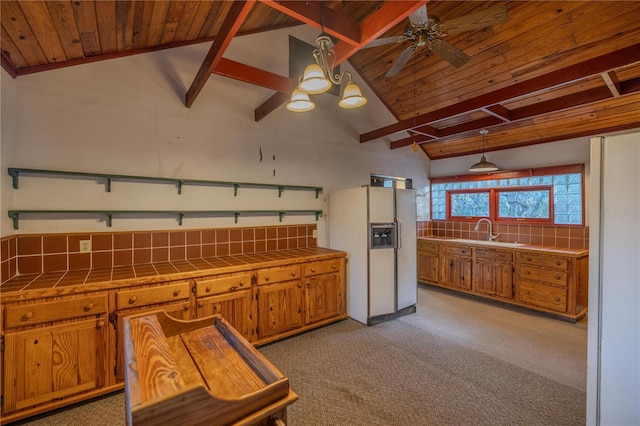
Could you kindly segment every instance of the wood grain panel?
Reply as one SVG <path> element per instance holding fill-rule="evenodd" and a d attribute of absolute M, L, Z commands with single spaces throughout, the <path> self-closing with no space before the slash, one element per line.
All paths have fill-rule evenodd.
<path fill-rule="evenodd" d="M 56 28 L 50 15 L 45 1 L 30 1 L 20 3 L 20 6 L 36 38 L 41 49 L 49 62 L 65 61 L 67 58 L 64 50 L 61 44 L 60 39 L 57 35 Z"/>
<path fill-rule="evenodd" d="M 73 10 L 71 3 L 67 2 L 47 1 L 46 3 L 50 16 L 58 37 L 64 50 L 67 59 L 75 59 L 82 58 L 84 54 L 80 41 L 80 35 L 77 27 Z"/>

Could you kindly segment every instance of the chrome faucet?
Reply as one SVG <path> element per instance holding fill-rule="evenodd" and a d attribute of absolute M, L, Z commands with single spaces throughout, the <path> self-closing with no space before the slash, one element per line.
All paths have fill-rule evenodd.
<path fill-rule="evenodd" d="M 488 232 L 487 241 L 492 241 L 496 239 L 500 234 L 501 233 L 499 233 L 495 235 L 492 234 L 492 223 L 489 219 L 485 218 L 480 218 L 482 219 L 479 219 L 475 226 L 474 231 L 478 231 L 480 223 L 485 220 L 488 224 Z"/>

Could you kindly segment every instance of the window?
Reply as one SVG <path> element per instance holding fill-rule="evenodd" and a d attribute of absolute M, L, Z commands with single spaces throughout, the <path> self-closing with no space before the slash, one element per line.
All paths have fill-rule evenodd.
<path fill-rule="evenodd" d="M 496 221 L 538 224 L 542 223 L 551 224 L 584 225 L 584 165 L 573 165 L 512 172 L 506 172 L 480 176 L 473 175 L 431 178 L 431 211 L 433 220 L 476 220 L 483 217 Z"/>

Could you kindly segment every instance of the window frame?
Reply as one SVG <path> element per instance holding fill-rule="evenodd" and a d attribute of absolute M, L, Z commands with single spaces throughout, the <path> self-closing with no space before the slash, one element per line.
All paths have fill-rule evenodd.
<path fill-rule="evenodd" d="M 430 197 L 430 221 L 448 221 L 471 222 L 478 220 L 484 216 L 473 217 L 451 216 L 451 206 L 450 193 L 490 192 L 490 214 L 487 218 L 493 221 L 501 223 L 541 225 L 549 225 L 563 227 L 585 227 L 585 164 L 573 164 L 573 165 L 557 166 L 480 174 L 458 175 L 434 177 L 430 177 L 430 193 L 433 193 L 433 185 L 460 182 L 509 179 L 524 177 L 564 175 L 569 174 L 581 174 L 581 223 L 568 224 L 564 223 L 555 223 L 555 214 L 554 210 L 555 198 L 553 185 L 527 186 L 495 186 L 479 188 L 459 189 L 449 189 L 445 191 L 445 219 L 433 219 L 433 196 Z M 550 191 L 550 219 L 520 218 L 498 218 L 498 197 L 495 191 L 504 191 L 539 190 L 547 187 Z"/>

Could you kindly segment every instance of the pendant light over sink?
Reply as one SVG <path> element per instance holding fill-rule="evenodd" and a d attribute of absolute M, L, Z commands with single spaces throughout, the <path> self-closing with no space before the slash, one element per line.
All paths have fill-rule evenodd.
<path fill-rule="evenodd" d="M 482 156 L 480 162 L 473 164 L 469 169 L 470 172 L 489 172 L 498 170 L 498 167 L 493 163 L 487 161 L 484 154 L 485 146 L 485 135 L 488 134 L 488 130 L 483 129 L 479 132 L 482 136 Z"/>

